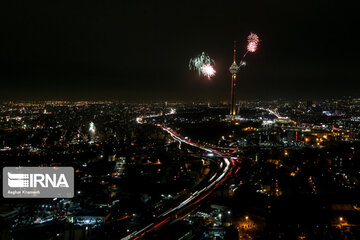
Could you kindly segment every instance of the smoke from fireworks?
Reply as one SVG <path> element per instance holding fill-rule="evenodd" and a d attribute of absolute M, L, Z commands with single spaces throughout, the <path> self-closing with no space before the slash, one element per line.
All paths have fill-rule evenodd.
<path fill-rule="evenodd" d="M 215 61 L 208 56 L 205 52 L 202 52 L 202 53 L 193 58 L 190 59 L 189 64 L 189 69 L 198 71 L 199 76 L 202 74 L 210 79 L 211 77 L 215 75 L 215 71 L 213 67 L 214 64 L 215 66 Z"/>
<path fill-rule="evenodd" d="M 204 65 L 203 64 L 202 70 L 202 74 L 208 78 L 209 79 L 214 76 L 216 72 L 213 67 L 212 65 L 208 64 Z"/>
<path fill-rule="evenodd" d="M 260 41 L 260 40 L 257 34 L 251 33 L 250 34 L 247 38 L 248 43 L 247 47 L 247 51 L 251 52 L 255 52 L 257 49 L 258 45 Z"/>

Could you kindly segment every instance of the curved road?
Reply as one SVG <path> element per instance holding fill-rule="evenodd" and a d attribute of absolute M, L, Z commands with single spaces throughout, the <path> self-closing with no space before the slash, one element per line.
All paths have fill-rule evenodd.
<path fill-rule="evenodd" d="M 205 186 L 198 190 L 193 193 L 189 196 L 183 201 L 174 207 L 169 209 L 158 216 L 149 224 L 143 228 L 137 231 L 131 233 L 121 240 L 137 239 L 143 236 L 147 233 L 155 230 L 174 219 L 178 218 L 178 215 L 183 215 L 184 210 L 200 204 L 200 201 L 207 197 L 210 194 L 231 174 L 233 163 L 224 155 L 218 151 L 213 149 L 202 146 L 187 140 L 182 136 L 178 134 L 170 128 L 157 124 L 157 126 L 161 128 L 166 132 L 171 135 L 173 139 L 180 142 L 203 150 L 207 152 L 211 155 L 216 156 L 219 161 L 216 161 L 220 169 L 212 175 Z M 186 213 L 184 217 L 190 213 Z"/>

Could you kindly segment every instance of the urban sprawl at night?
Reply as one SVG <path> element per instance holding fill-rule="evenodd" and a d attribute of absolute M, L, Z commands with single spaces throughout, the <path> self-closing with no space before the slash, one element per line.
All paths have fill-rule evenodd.
<path fill-rule="evenodd" d="M 24 239 L 30 234 L 40 234 L 47 239 L 94 238 L 135 238 L 139 236 L 149 239 L 210 239 L 217 237 L 228 239 L 277 239 L 281 237 L 292 239 L 338 239 L 342 237 L 354 238 L 358 233 L 360 203 L 358 198 L 359 188 L 359 177 L 360 99 L 345 97 L 337 100 L 332 99 L 321 101 L 241 101 L 236 105 L 240 119 L 228 118 L 229 105 L 222 103 L 189 103 L 163 102 L 147 104 L 133 104 L 110 102 L 73 102 L 59 101 L 37 102 L 8 102 L 1 105 L 0 134 L 0 153 L 2 166 L 72 166 L 75 171 L 75 197 L 70 199 L 2 199 L 1 210 L 2 224 L 2 238 Z"/>
<path fill-rule="evenodd" d="M 356 1 L 303 0 L 299 1 L 219 1 L 199 0 L 193 1 L 133 0 L 129 1 L 4 1 L 0 5 L 0 173 L 2 194 L 0 200 L 0 240 L 296 240 L 360 240 L 360 45 L 356 34 L 360 24 Z"/>

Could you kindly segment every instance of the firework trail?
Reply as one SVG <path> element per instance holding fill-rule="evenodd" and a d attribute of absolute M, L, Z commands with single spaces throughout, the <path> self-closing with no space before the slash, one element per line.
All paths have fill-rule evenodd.
<path fill-rule="evenodd" d="M 208 77 L 208 79 L 210 75 L 212 76 L 215 74 L 215 70 L 214 70 L 212 65 L 215 65 L 215 61 L 208 56 L 205 52 L 202 52 L 202 53 L 193 58 L 190 59 L 189 64 L 189 69 L 198 71 L 199 76 L 202 74 Z M 206 66 L 206 68 L 204 71 L 204 67 Z M 210 70 L 210 66 L 211 68 L 213 71 Z M 208 75 L 210 74 L 207 73 L 214 73 L 212 74 Z"/>

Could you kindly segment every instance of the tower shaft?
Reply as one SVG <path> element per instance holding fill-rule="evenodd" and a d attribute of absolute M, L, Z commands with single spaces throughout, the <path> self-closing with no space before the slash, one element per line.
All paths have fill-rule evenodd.
<path fill-rule="evenodd" d="M 236 74 L 234 74 L 232 75 L 231 92 L 231 100 L 230 115 L 236 115 L 236 106 L 235 97 L 236 81 Z"/>

